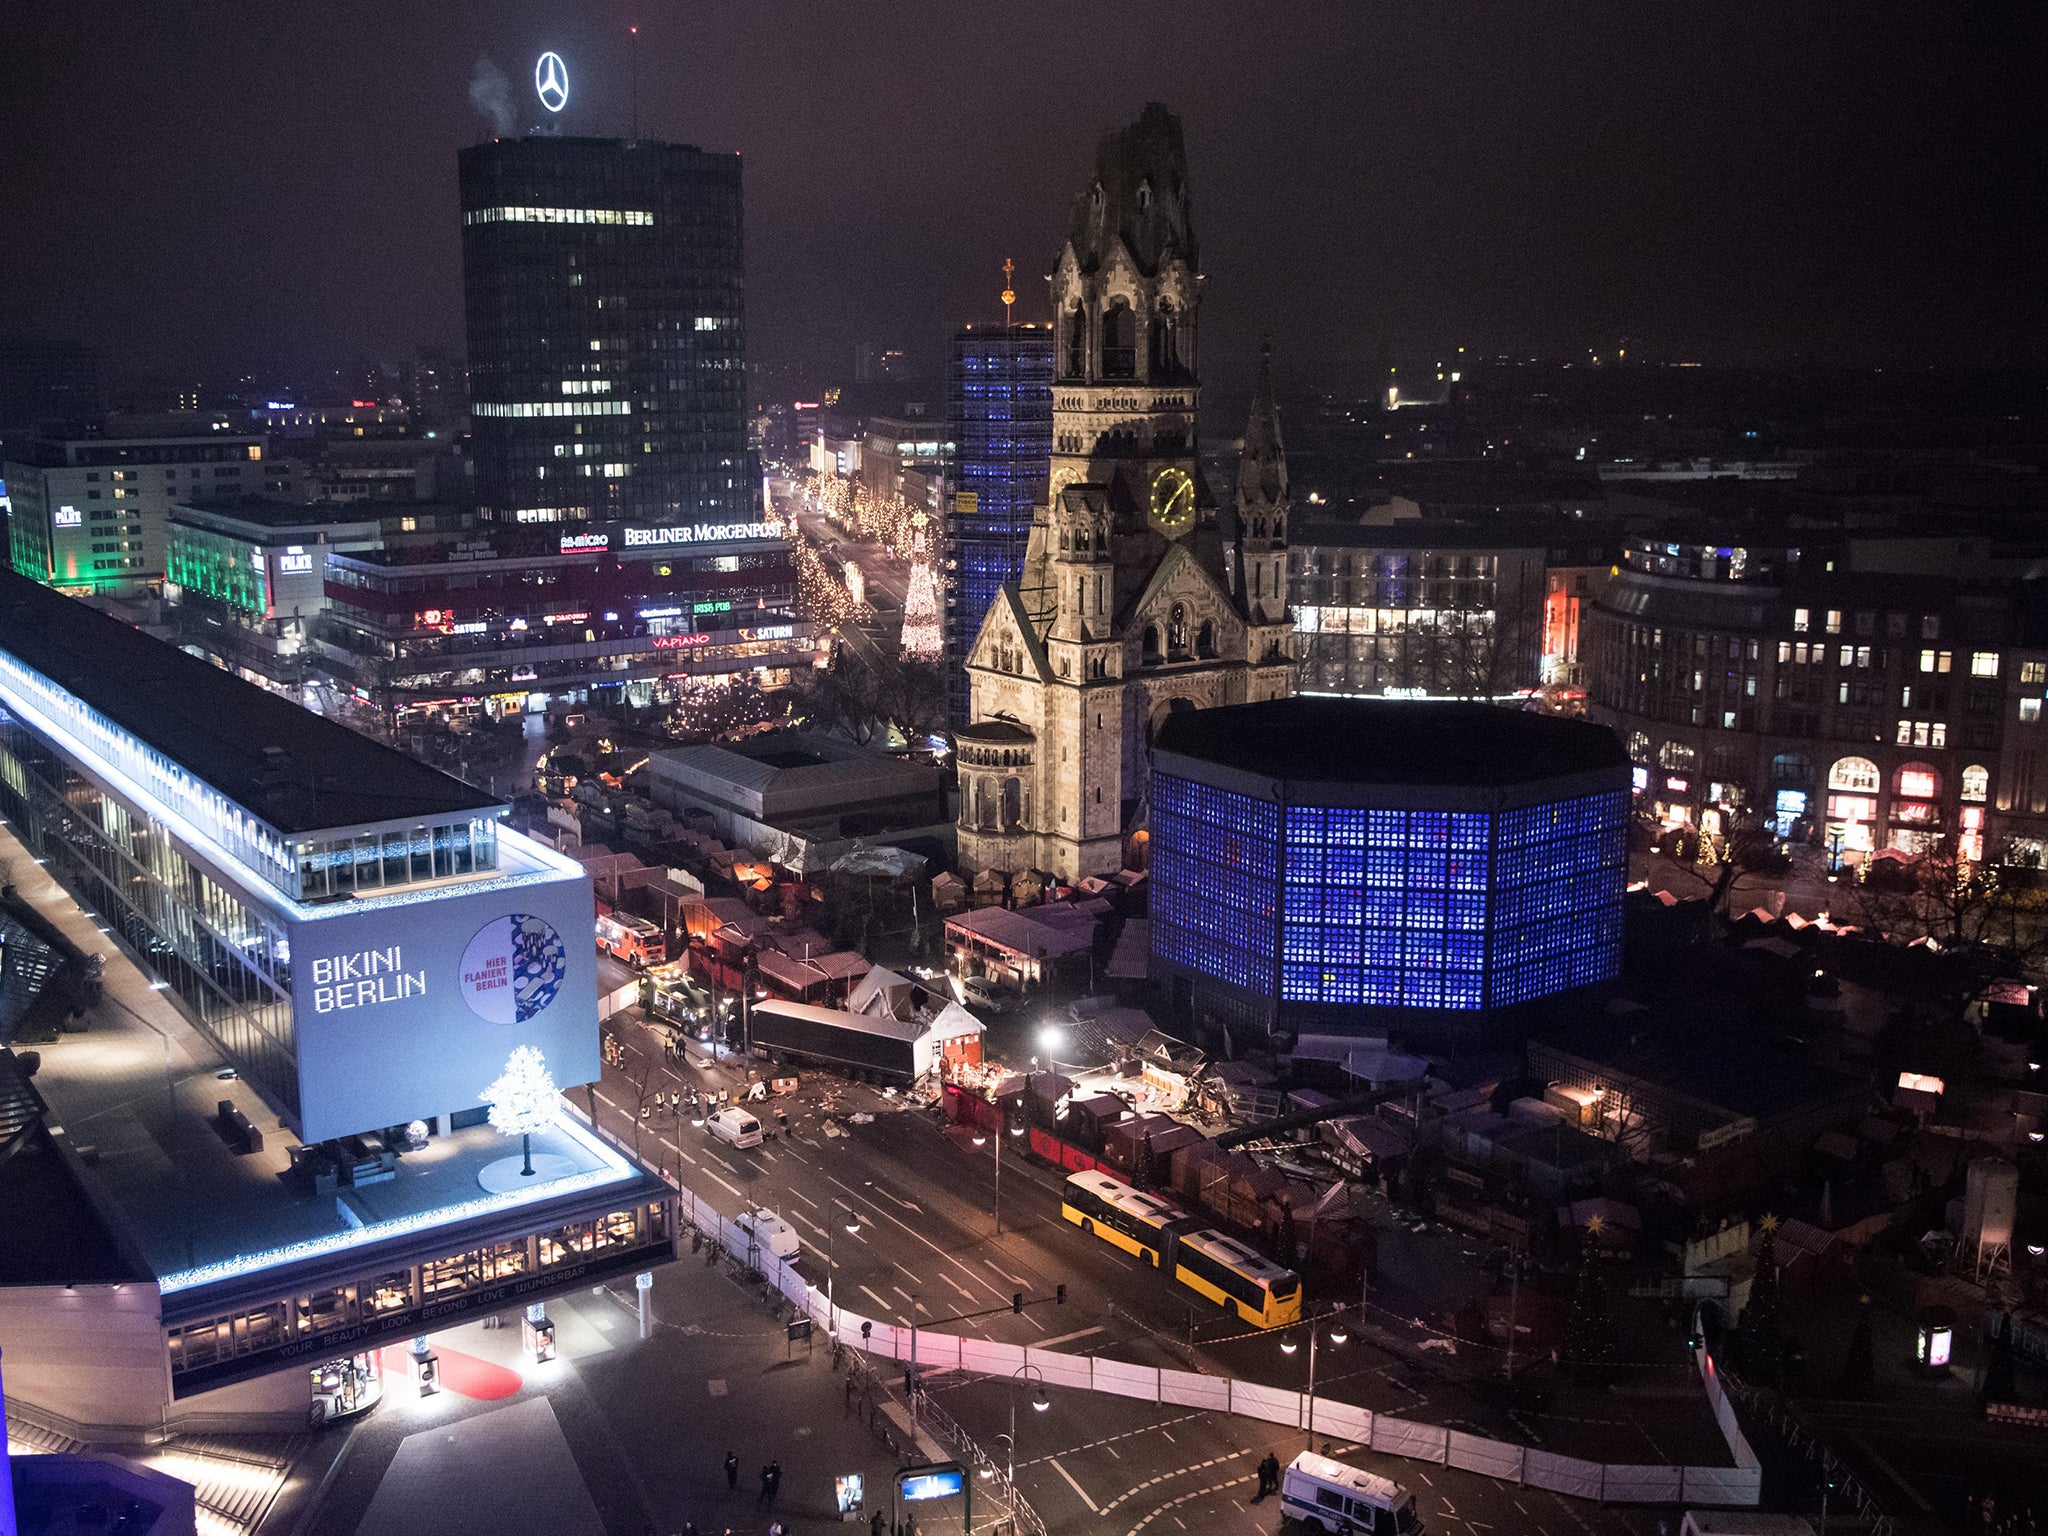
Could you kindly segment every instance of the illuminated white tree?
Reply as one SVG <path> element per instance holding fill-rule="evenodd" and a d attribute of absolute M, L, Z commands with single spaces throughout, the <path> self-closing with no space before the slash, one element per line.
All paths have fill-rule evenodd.
<path fill-rule="evenodd" d="M 920 520 L 914 537 L 901 636 L 902 657 L 908 661 L 935 661 L 940 657 L 943 645 L 937 586 L 930 553 Z"/>
<path fill-rule="evenodd" d="M 546 1066 L 542 1052 L 533 1046 L 516 1047 L 500 1076 L 482 1091 L 480 1098 L 489 1105 L 489 1123 L 502 1134 L 521 1136 L 524 1164 L 521 1176 L 533 1176 L 530 1141 L 531 1134 L 547 1132 L 556 1123 L 561 1107 L 559 1092 Z"/>

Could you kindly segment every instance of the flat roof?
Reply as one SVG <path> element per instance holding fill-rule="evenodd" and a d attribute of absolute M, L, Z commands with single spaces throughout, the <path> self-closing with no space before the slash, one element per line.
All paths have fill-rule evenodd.
<path fill-rule="evenodd" d="M 12 571 L 0 570 L 0 647 L 278 832 L 288 835 L 325 829 L 501 809 L 505 802 Z M 280 770 L 265 755 L 273 746 L 286 754 Z"/>
<path fill-rule="evenodd" d="M 1310 697 L 1289 698 L 1169 714 L 1156 737 L 1155 749 L 1273 779 L 1331 783 L 1479 786 L 1504 785 L 1629 766 L 1621 740 L 1606 726 L 1482 703 Z"/>
<path fill-rule="evenodd" d="M 170 514 L 173 521 L 185 515 L 230 519 L 272 529 L 367 524 L 374 528 L 381 524 L 387 504 L 376 502 L 298 502 L 274 497 L 245 497 L 213 501 L 173 501 Z M 413 504 L 406 504 L 409 513 Z"/>
<path fill-rule="evenodd" d="M 566 1115 L 559 1129 L 534 1138 L 536 1150 L 571 1159 L 573 1174 L 512 1195 L 491 1197 L 478 1183 L 479 1170 L 516 1152 L 518 1146 L 485 1124 L 431 1138 L 426 1148 L 400 1157 L 395 1179 L 323 1195 L 286 1181 L 294 1137 L 244 1081 L 216 1076 L 225 1063 L 178 1009 L 3 827 L 0 854 L 15 872 L 23 895 L 73 941 L 104 952 L 106 1004 L 92 1011 L 91 1027 L 39 1047 L 43 1064 L 34 1081 L 51 1135 L 95 1154 L 83 1176 L 121 1221 L 120 1238 L 130 1243 L 169 1297 L 191 1293 L 177 1308 L 203 1307 L 217 1290 L 262 1284 L 267 1271 L 350 1262 L 386 1243 L 431 1250 L 441 1229 L 497 1219 L 570 1196 L 634 1199 L 658 1185 Z M 266 1137 L 262 1152 L 238 1153 L 214 1127 L 215 1111 L 223 1099 L 238 1107 Z M 0 1193 L 0 1231 L 41 1230 L 11 1226 L 14 1207 Z M 48 1200 L 55 1188 L 43 1178 L 16 1198 Z M 0 1192 L 24 1155 L 0 1168 Z"/>

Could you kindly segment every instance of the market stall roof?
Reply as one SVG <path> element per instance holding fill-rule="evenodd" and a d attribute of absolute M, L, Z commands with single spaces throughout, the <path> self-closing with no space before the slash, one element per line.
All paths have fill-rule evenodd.
<path fill-rule="evenodd" d="M 972 1013 L 957 1003 L 947 1002 L 929 1022 L 928 1026 L 935 1041 L 943 1041 L 979 1037 L 983 1031 L 983 1024 Z"/>
<path fill-rule="evenodd" d="M 948 918 L 947 928 L 958 929 L 996 947 L 1027 958 L 1055 958 L 1083 952 L 1092 947 L 1095 924 L 1093 917 L 1057 906 L 1013 910 L 989 906 Z"/>
<path fill-rule="evenodd" d="M 900 973 L 875 965 L 865 972 L 848 993 L 847 1006 L 855 1012 L 869 1012 L 882 1011 L 898 1017 L 909 1008 L 912 982 Z"/>

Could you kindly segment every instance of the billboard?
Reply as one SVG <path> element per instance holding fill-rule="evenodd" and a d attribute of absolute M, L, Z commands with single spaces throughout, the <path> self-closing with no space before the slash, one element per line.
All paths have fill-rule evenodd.
<path fill-rule="evenodd" d="M 302 1137 L 310 1143 L 480 1106 L 480 1091 L 498 1075 L 515 1046 L 531 1045 L 541 1050 L 556 1082 L 564 1087 L 600 1076 L 592 894 L 588 878 L 577 873 L 555 880 L 478 890 L 455 886 L 425 899 L 340 905 L 289 925 Z"/>

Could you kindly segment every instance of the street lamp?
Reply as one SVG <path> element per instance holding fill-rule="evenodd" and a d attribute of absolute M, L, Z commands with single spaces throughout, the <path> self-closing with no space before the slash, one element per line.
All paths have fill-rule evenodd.
<path fill-rule="evenodd" d="M 1001 1236 L 1000 1209 L 1000 1182 L 1002 1135 L 995 1134 L 995 1165 L 993 1206 L 994 1224 L 994 1235 Z M 989 1135 L 986 1131 L 977 1131 L 972 1137 L 972 1144 L 978 1148 L 988 1143 Z M 1023 1126 L 1009 1126 L 1009 1134 L 1013 1137 L 1020 1137 L 1023 1133 Z"/>
<path fill-rule="evenodd" d="M 1314 1452 L 1314 1432 L 1313 1423 L 1318 1344 L 1321 1331 L 1317 1325 L 1318 1319 L 1307 1319 L 1309 1353 L 1306 1410 L 1307 1450 Z M 1331 1321 L 1327 1331 L 1330 1344 L 1340 1347 L 1348 1341 L 1348 1332 L 1339 1319 L 1341 1308 L 1324 1315 Z M 1291 1356 L 1299 1350 L 1299 1343 L 1291 1339 L 1282 1339 L 1279 1346 L 1284 1354 Z"/>
<path fill-rule="evenodd" d="M 829 1225 L 826 1230 L 828 1241 L 828 1317 L 830 1321 L 829 1331 L 836 1342 L 837 1336 L 837 1323 L 834 1293 L 834 1283 L 836 1276 L 836 1261 L 834 1253 L 839 1202 L 835 1202 L 833 1208 L 833 1225 Z M 847 1215 L 845 1227 L 849 1235 L 858 1236 L 861 1226 L 858 1212 L 848 1203 L 845 1207 Z"/>
<path fill-rule="evenodd" d="M 1038 1377 L 1033 1386 L 1030 1402 L 1034 1412 L 1046 1412 L 1051 1404 L 1044 1385 L 1043 1374 L 1036 1366 L 1027 1364 L 1012 1373 L 1010 1400 L 1010 1423 L 1006 1479 L 1009 1483 L 1014 1497 L 1014 1455 L 1016 1440 L 1016 1383 L 1027 1373 L 1033 1373 Z"/>

